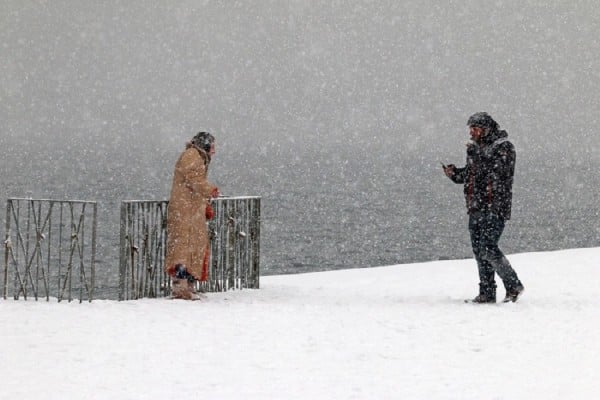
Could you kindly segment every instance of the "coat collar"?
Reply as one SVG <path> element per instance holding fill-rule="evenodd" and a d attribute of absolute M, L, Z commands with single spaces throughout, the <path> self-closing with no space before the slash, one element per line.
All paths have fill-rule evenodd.
<path fill-rule="evenodd" d="M 508 135 L 506 131 L 504 130 L 496 130 L 491 132 L 487 135 L 482 138 L 481 145 L 486 146 L 487 146 L 496 142 L 500 140 L 504 141 L 508 139 Z"/>

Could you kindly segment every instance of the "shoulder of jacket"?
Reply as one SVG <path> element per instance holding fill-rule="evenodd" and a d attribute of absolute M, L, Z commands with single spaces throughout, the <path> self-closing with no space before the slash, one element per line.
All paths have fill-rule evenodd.
<path fill-rule="evenodd" d="M 203 157 L 201 153 L 194 148 L 187 148 L 181 155 L 179 159 L 179 163 L 180 167 L 190 167 L 198 163 L 206 164 L 206 158 Z"/>
<path fill-rule="evenodd" d="M 502 138 L 500 138 L 492 143 L 491 147 L 498 149 L 501 148 L 514 148 L 514 146 L 507 136 Z"/>
<path fill-rule="evenodd" d="M 208 160 L 207 159 L 207 155 L 205 151 L 198 149 L 194 147 L 188 147 L 184 152 L 182 156 L 189 159 L 193 158 L 197 158 L 201 159 L 204 161 Z"/>
<path fill-rule="evenodd" d="M 503 139 L 505 140 L 502 140 L 494 144 L 494 153 L 498 156 L 505 157 L 509 156 L 510 157 L 514 157 L 515 155 L 515 149 L 513 144 L 506 138 Z"/>

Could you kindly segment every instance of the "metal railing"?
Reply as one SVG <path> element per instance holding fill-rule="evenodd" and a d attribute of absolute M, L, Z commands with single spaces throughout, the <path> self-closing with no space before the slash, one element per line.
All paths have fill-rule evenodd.
<path fill-rule="evenodd" d="M 16 301 L 22 296 L 26 299 L 31 296 L 35 298 L 44 297 L 48 300 L 55 296 L 59 301 L 66 299 L 71 302 L 76 294 L 80 302 L 93 299 L 95 284 L 95 268 L 97 213 L 97 202 L 82 201 L 39 200 L 16 198 L 9 198 L 7 202 L 6 215 L 6 234 L 4 244 L 3 297 L 13 296 Z"/>
<path fill-rule="evenodd" d="M 166 249 L 166 231 L 167 201 L 125 201 L 121 203 L 120 234 L 119 291 L 119 300 L 136 299 L 143 297 L 159 297 L 169 283 L 164 273 L 164 257 Z"/>
<path fill-rule="evenodd" d="M 21 297 L 45 298 L 56 297 L 58 301 L 78 299 L 92 301 L 96 290 L 104 287 L 96 282 L 97 203 L 90 201 L 82 201 L 9 198 L 6 204 L 6 232 L 4 244 L 4 259 L 2 297 L 12 296 L 17 300 Z M 200 291 L 213 292 L 247 288 L 259 288 L 260 230 L 260 197 L 222 197 L 213 202 L 215 217 L 208 225 L 211 250 L 208 281 L 197 284 Z M 121 205 L 118 299 L 123 300 L 170 295 L 171 281 L 164 271 L 167 231 L 166 232 L 167 201 L 125 201 Z M 100 277 L 113 281 L 116 275 L 107 268 Z"/>
<path fill-rule="evenodd" d="M 209 292 L 225 291 L 230 289 L 259 288 L 260 228 L 260 197 L 251 197 L 222 197 L 212 202 L 216 217 L 208 223 L 211 250 L 209 264 L 209 280 L 198 284 L 198 290 Z M 166 248 L 166 236 L 167 201 L 123 201 L 121 205 L 119 284 L 119 300 L 136 299 L 146 297 L 159 297 L 171 295 L 170 280 L 164 271 L 164 260 Z"/>

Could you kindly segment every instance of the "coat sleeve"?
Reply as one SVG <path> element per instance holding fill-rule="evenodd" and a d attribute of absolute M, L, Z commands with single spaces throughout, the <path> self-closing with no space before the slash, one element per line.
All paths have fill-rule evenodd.
<path fill-rule="evenodd" d="M 460 168 L 455 168 L 454 173 L 450 178 L 452 181 L 458 184 L 464 184 L 466 181 L 468 174 L 468 167 L 464 166 L 466 167 Z"/>
<path fill-rule="evenodd" d="M 471 166 L 480 155 L 479 149 L 476 145 L 471 143 L 467 145 L 467 152 L 466 163 L 465 167 L 459 168 L 455 168 L 454 175 L 450 179 L 454 182 L 458 184 L 463 184 L 467 181 L 470 174 L 470 170 Z"/>

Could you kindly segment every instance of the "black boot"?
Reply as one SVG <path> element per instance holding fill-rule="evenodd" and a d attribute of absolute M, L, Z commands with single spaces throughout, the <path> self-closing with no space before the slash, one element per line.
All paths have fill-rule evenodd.
<path fill-rule="evenodd" d="M 494 284 L 488 285 L 490 284 L 484 284 L 480 283 L 480 290 L 479 295 L 472 299 L 471 302 L 476 303 L 482 304 L 489 303 L 496 303 L 496 285 Z"/>
<path fill-rule="evenodd" d="M 514 302 L 516 302 L 523 293 L 524 291 L 524 287 L 522 284 L 518 284 L 515 288 L 507 289 L 505 298 L 503 299 L 503 303 Z"/>

